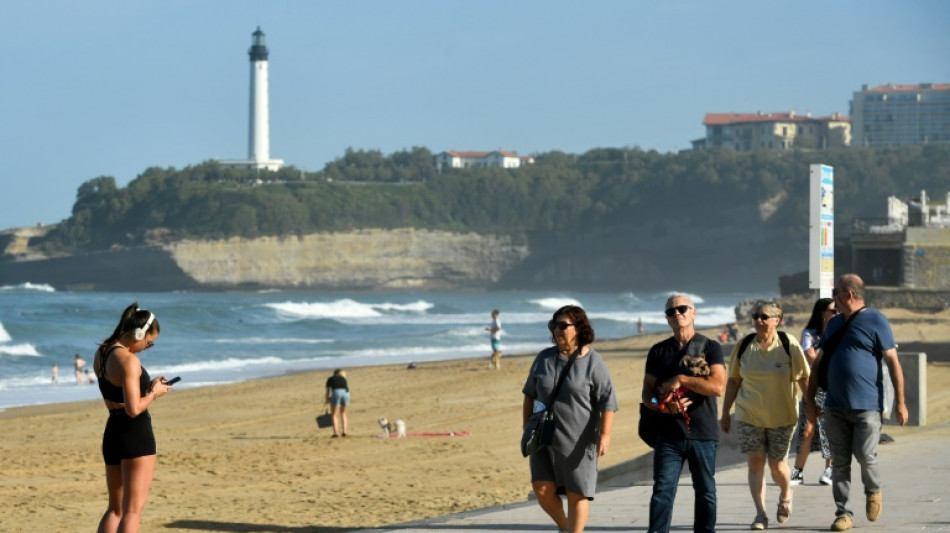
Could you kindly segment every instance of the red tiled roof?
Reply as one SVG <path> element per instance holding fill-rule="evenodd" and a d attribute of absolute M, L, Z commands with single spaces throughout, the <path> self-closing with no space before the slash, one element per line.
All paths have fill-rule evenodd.
<path fill-rule="evenodd" d="M 863 92 L 898 92 L 909 91 L 932 90 L 950 90 L 950 83 L 946 84 L 934 84 L 889 84 L 867 89 Z"/>
<path fill-rule="evenodd" d="M 736 124 L 743 123 L 786 122 L 833 121 L 846 122 L 851 121 L 849 117 L 838 115 L 834 115 L 826 117 L 812 117 L 804 114 L 800 114 L 793 112 L 778 112 L 774 113 L 706 113 L 703 124 L 707 126 Z"/>

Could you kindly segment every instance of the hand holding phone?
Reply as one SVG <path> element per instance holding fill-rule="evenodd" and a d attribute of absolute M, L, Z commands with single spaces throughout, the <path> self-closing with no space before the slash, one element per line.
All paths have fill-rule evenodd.
<path fill-rule="evenodd" d="M 166 386 L 171 386 L 175 384 L 181 380 L 182 378 L 179 376 L 171 379 L 165 382 Z"/>

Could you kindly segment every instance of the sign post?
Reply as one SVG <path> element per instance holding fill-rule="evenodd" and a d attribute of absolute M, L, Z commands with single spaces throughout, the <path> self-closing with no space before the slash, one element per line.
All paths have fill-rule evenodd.
<path fill-rule="evenodd" d="M 819 289 L 819 298 L 828 298 L 832 296 L 832 290 L 834 286 L 834 186 L 833 167 L 820 164 L 812 164 L 810 168 L 810 207 L 809 256 L 809 289 Z"/>

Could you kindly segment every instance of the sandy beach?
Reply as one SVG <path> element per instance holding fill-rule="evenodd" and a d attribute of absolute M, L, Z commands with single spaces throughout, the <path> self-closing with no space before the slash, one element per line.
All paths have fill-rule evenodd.
<path fill-rule="evenodd" d="M 518 451 L 523 383 L 534 354 L 503 357 L 501 371 L 488 370 L 488 351 L 483 359 L 421 364 L 414 371 L 401 366 L 347 368 L 352 397 L 349 438 L 331 439 L 330 429 L 318 429 L 313 418 L 323 410 L 323 385 L 330 372 L 298 374 L 215 387 L 174 391 L 150 408 L 158 443 L 158 464 L 142 526 L 142 531 L 335 532 L 383 525 L 525 500 L 530 490 L 527 462 Z M 107 413 L 100 401 L 8 409 L 0 413 L 3 436 L 0 445 L 0 529 L 6 532 L 33 531 L 93 531 L 106 505 L 105 481 L 99 445 Z M 601 462 L 601 469 L 629 461 L 650 451 L 636 436 L 637 406 L 646 350 L 667 334 L 598 342 L 593 346 L 605 357 L 618 391 L 621 409 L 617 414 L 610 453 Z M 950 312 L 919 314 L 901 310 L 883 310 L 892 323 L 898 342 L 928 353 L 928 424 L 950 422 Z M 383 440 L 377 418 L 405 419 L 409 438 Z M 916 428 L 886 427 L 886 432 L 897 439 Z M 719 330 L 706 330 L 702 332 L 713 337 Z M 797 325 L 808 317 L 796 315 Z M 789 329 L 797 336 L 801 327 Z"/>

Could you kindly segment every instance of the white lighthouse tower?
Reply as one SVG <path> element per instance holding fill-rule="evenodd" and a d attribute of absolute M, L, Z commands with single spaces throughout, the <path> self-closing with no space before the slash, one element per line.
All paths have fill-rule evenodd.
<path fill-rule="evenodd" d="M 236 160 L 222 161 L 222 165 L 235 167 L 263 169 L 275 171 L 283 166 L 283 160 L 270 158 L 269 135 L 268 59 L 268 50 L 265 43 L 265 35 L 259 26 L 252 36 L 252 45 L 248 52 L 250 59 L 250 87 L 248 153 L 247 160 Z"/>

